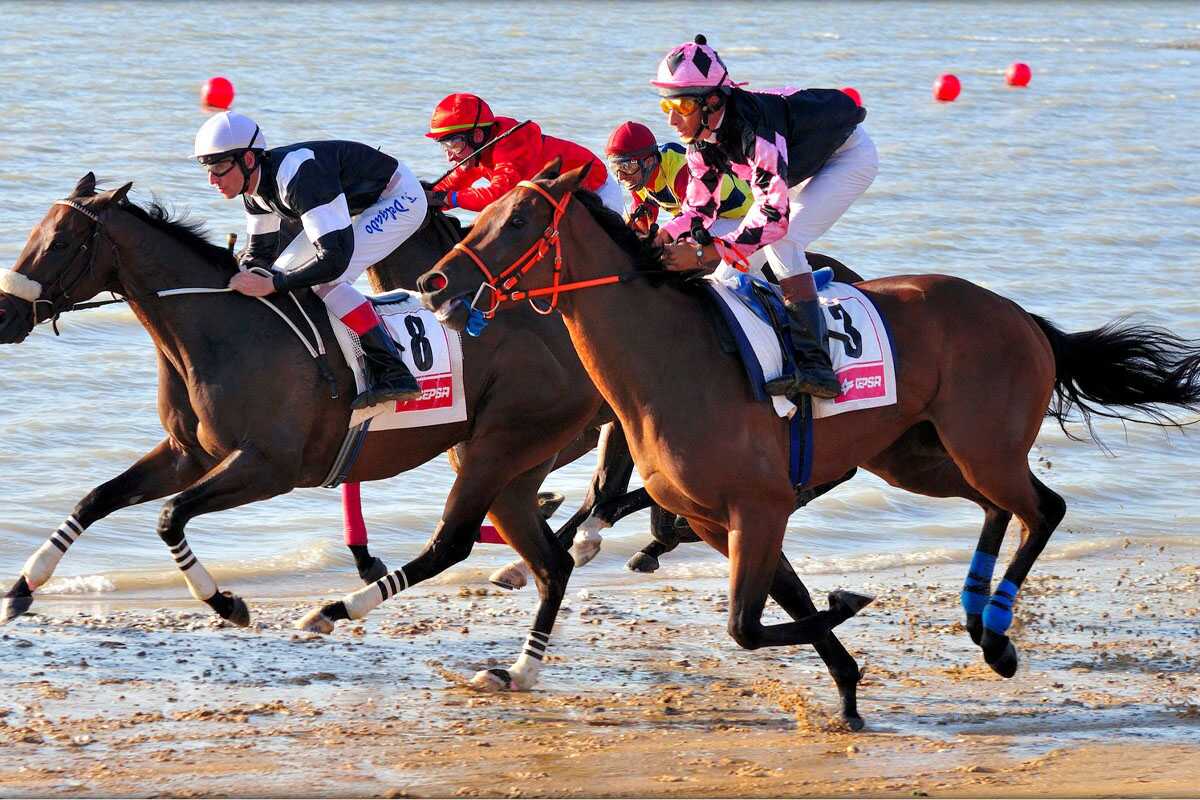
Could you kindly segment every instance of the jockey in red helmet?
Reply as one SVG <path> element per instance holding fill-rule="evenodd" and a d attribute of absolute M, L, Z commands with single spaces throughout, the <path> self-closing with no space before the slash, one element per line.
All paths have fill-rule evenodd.
<path fill-rule="evenodd" d="M 585 177 L 582 187 L 598 194 L 606 206 L 618 213 L 624 212 L 619 186 L 608 175 L 600 159 L 584 147 L 569 141 L 545 135 L 536 123 L 529 122 L 516 132 L 476 155 L 491 140 L 518 126 L 516 119 L 495 116 L 486 102 L 471 93 L 455 93 L 444 98 L 434 110 L 427 136 L 442 145 L 448 161 L 462 166 L 434 187 L 431 198 L 443 207 L 480 211 L 514 187 L 519 181 L 530 179 L 554 158 L 561 157 L 563 172 L 591 162 L 592 168 Z M 489 183 L 485 186 L 471 188 L 481 177 Z"/>
<path fill-rule="evenodd" d="M 660 62 L 654 84 L 669 122 L 689 145 L 687 157 L 691 176 L 680 216 L 663 226 L 657 237 L 662 244 L 691 234 L 698 244 L 668 248 L 667 258 L 687 268 L 711 260 L 760 268 L 768 260 L 778 278 L 790 314 L 798 366 L 794 379 L 771 381 L 766 388 L 774 394 L 834 397 L 841 393 L 825 348 L 825 324 L 805 250 L 810 243 L 824 234 L 873 181 L 879 169 L 876 148 L 860 125 L 866 112 L 844 93 L 835 89 L 787 89 L 762 92 L 745 91 L 731 80 L 726 66 L 702 36 L 676 47 Z M 749 180 L 755 202 L 735 232 L 710 237 L 717 212 L 723 175 L 731 173 Z"/>
<path fill-rule="evenodd" d="M 611 169 L 620 185 L 631 194 L 633 204 L 628 216 L 629 225 L 642 234 L 655 232 L 660 208 L 673 217 L 680 213 L 690 176 L 686 161 L 686 149 L 678 143 L 670 142 L 659 146 L 652 131 L 640 123 L 627 121 L 616 128 L 609 137 L 605 151 Z M 748 182 L 728 175 L 723 183 L 720 198 L 719 218 L 712 226 L 714 236 L 732 232 L 754 202 Z"/>

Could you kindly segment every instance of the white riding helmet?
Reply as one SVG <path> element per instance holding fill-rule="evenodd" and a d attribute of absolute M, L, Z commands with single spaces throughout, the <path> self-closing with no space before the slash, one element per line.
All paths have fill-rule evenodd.
<path fill-rule="evenodd" d="M 265 150 L 266 141 L 257 124 L 250 118 L 237 112 L 227 111 L 212 115 L 201 127 L 196 136 L 193 157 L 204 163 L 214 163 L 230 157 L 246 150 Z"/>

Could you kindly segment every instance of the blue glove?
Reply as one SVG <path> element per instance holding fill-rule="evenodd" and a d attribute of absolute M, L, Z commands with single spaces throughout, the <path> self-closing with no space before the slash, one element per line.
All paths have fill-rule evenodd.
<path fill-rule="evenodd" d="M 479 309 L 471 308 L 469 312 L 466 330 L 469 335 L 476 337 L 480 336 L 487 325 L 489 321 Z"/>

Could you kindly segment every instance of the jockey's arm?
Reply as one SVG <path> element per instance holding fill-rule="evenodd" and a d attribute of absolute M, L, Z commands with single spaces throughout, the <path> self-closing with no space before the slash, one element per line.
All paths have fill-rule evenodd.
<path fill-rule="evenodd" d="M 313 247 L 314 257 L 306 263 L 287 272 L 277 271 L 272 279 L 276 292 L 309 287 L 333 281 L 343 273 L 349 265 L 354 247 L 353 225 L 345 195 L 336 176 L 327 174 L 312 160 L 304 163 L 287 186 L 280 186 L 280 195 L 300 216 L 304 234 Z"/>
<path fill-rule="evenodd" d="M 246 268 L 256 266 L 268 268 L 277 254 L 281 218 L 271 210 L 264 210 L 246 198 L 244 201 L 248 239 L 247 245 L 239 259 L 239 266 Z"/>

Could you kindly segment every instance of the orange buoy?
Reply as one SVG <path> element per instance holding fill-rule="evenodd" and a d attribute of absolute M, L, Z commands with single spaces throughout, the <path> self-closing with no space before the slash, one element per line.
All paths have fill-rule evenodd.
<path fill-rule="evenodd" d="M 1008 67 L 1006 74 L 1006 82 L 1009 86 L 1020 87 L 1026 87 L 1029 83 L 1031 79 L 1031 69 L 1027 64 L 1019 62 L 1015 62 Z"/>
<path fill-rule="evenodd" d="M 214 109 L 227 110 L 231 105 L 234 99 L 235 93 L 233 85 L 227 78 L 220 76 L 215 76 L 206 81 L 201 90 L 201 101 L 203 105 Z"/>
<path fill-rule="evenodd" d="M 955 100 L 959 96 L 961 89 L 961 85 L 958 78 L 952 74 L 946 73 L 938 77 L 933 86 L 933 95 L 936 100 L 944 102 L 950 102 Z"/>
<path fill-rule="evenodd" d="M 840 90 L 851 98 L 860 108 L 862 105 L 862 100 L 861 95 L 858 90 L 852 87 L 844 87 Z"/>

